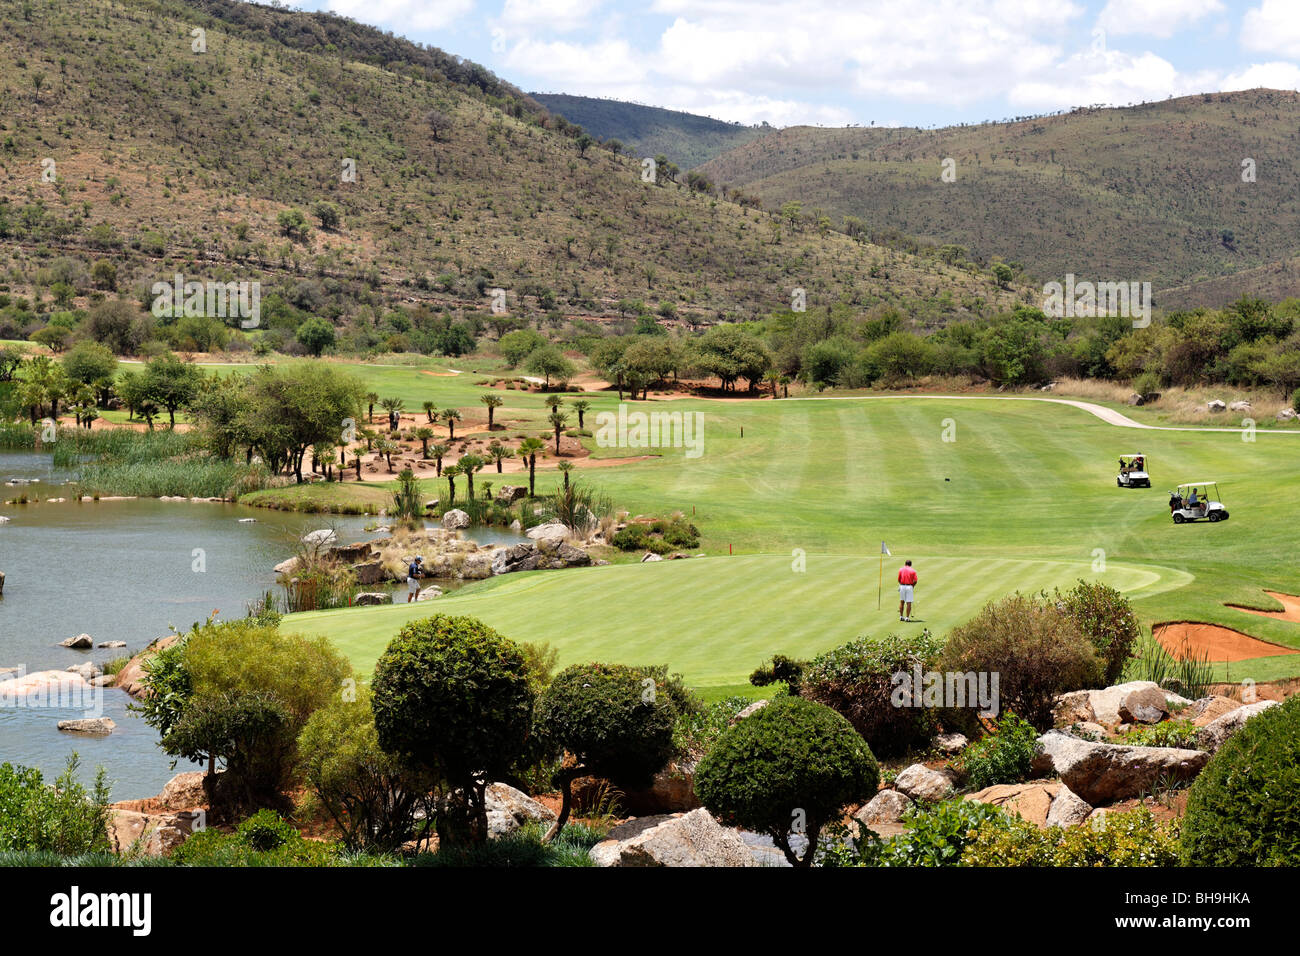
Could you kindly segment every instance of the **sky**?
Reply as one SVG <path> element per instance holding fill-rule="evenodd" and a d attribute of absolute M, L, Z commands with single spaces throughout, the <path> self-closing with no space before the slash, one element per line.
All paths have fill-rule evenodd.
<path fill-rule="evenodd" d="M 1000 119 L 1097 104 L 1120 106 L 1177 96 L 1260 87 L 1300 89 L 1300 0 L 700 0 L 297 0 L 291 6 L 338 13 L 481 63 L 525 91 L 582 94 L 668 107 L 746 124 L 883 125 L 937 126 Z"/>

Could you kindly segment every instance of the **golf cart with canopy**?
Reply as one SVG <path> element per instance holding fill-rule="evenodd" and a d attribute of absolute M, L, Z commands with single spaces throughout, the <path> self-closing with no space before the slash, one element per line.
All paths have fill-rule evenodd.
<path fill-rule="evenodd" d="M 1122 455 L 1119 459 L 1119 472 L 1116 479 L 1118 487 L 1128 487 L 1133 488 L 1140 487 L 1151 488 L 1151 481 L 1146 468 L 1146 456 L 1138 452 L 1137 454 Z"/>
<path fill-rule="evenodd" d="M 1180 484 L 1170 498 L 1170 507 L 1173 521 L 1177 524 L 1204 519 L 1215 522 L 1229 519 L 1229 513 L 1221 501 L 1216 481 L 1204 481 Z"/>

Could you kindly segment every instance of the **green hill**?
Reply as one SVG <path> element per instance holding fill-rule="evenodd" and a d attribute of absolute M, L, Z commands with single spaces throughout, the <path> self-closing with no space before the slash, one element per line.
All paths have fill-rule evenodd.
<path fill-rule="evenodd" d="M 846 299 L 861 307 L 935 302 L 956 313 L 1014 300 L 986 275 L 812 229 L 790 230 L 764 211 L 726 201 L 709 182 L 642 181 L 639 159 L 590 145 L 523 94 L 482 67 L 333 15 L 298 12 L 225 0 L 77 0 L 69 3 L 0 1 L 7 27 L 0 36 L 0 262 L 5 292 L 34 298 L 36 318 L 11 320 L 10 336 L 33 329 L 46 309 L 80 307 L 113 290 L 147 304 L 150 284 L 174 274 L 224 281 L 259 279 L 297 308 L 347 326 L 373 327 L 384 310 L 402 303 L 487 311 L 491 287 L 507 289 L 507 307 L 516 315 L 608 316 L 625 297 L 671 305 L 693 322 L 761 314 L 790 304 L 792 287 L 804 287 L 812 304 Z M 90 274 L 99 258 L 115 267 L 112 279 Z M 354 161 L 354 182 L 342 173 Z"/>
<path fill-rule="evenodd" d="M 553 113 L 560 114 L 603 140 L 617 139 L 636 157 L 652 157 L 662 154 L 685 170 L 693 168 L 732 148 L 743 145 L 775 132 L 775 128 L 768 125 L 750 126 L 725 122 L 700 115 L 609 99 L 570 95 L 533 93 L 532 98 Z"/>
<path fill-rule="evenodd" d="M 982 259 L 1001 254 L 1044 281 L 1072 272 L 1083 278 L 1151 281 L 1156 291 L 1179 286 L 1178 304 L 1196 301 L 1199 283 L 1210 282 L 1214 300 L 1225 294 L 1219 281 L 1295 256 L 1300 225 L 1300 94 L 1289 91 L 1255 90 L 1190 97 L 1123 109 L 1085 109 L 1013 122 L 938 129 L 790 128 L 732 150 L 702 166 L 701 172 L 759 195 L 768 206 L 791 200 L 864 219 L 869 235 L 898 231 L 935 244 L 960 244 Z M 1275 296 L 1297 293 L 1300 284 L 1289 278 L 1284 284 L 1262 282 L 1258 288 Z M 1233 295 L 1257 289 L 1250 279 L 1228 284 Z M 954 159 L 955 182 L 943 182 L 941 163 Z M 1255 182 L 1243 182 L 1243 160 L 1254 160 Z"/>

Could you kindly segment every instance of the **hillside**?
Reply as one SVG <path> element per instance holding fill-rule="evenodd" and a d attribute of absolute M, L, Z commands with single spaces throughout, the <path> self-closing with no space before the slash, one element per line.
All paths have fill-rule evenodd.
<path fill-rule="evenodd" d="M 662 154 L 685 170 L 696 167 L 728 150 L 761 138 L 775 131 L 771 126 L 744 126 L 694 114 L 609 99 L 561 94 L 532 93 L 531 97 L 551 112 L 563 116 L 603 140 L 617 139 L 636 157 L 652 157 Z"/>
<path fill-rule="evenodd" d="M 789 199 L 864 219 L 869 234 L 896 230 L 936 244 L 955 243 L 979 256 L 1003 255 L 1043 281 L 1072 272 L 1081 277 L 1151 281 L 1155 290 L 1181 286 L 1178 302 L 1197 301 L 1197 284 L 1259 269 L 1295 255 L 1300 224 L 1300 94 L 1288 91 L 1257 90 L 1190 97 L 1123 109 L 1087 109 L 1015 122 L 940 129 L 790 128 L 732 150 L 704 165 L 701 172 L 759 195 L 768 207 Z M 1282 284 L 1231 283 L 1233 292 L 1270 289 L 1275 295 L 1295 294 L 1300 285 L 1290 279 Z M 941 161 L 955 159 L 955 182 L 941 181 Z M 1256 182 L 1242 182 L 1243 161 L 1254 159 Z M 1217 282 L 1210 287 L 1216 301 L 1222 293 Z"/>
<path fill-rule="evenodd" d="M 302 13 L 223 0 L 80 0 L 65 4 L 1 1 L 7 27 L 0 40 L 0 234 L 6 292 L 38 295 L 67 280 L 60 307 L 84 307 L 94 295 L 114 290 L 147 303 L 149 285 L 176 272 L 215 280 L 262 279 L 302 308 L 341 322 L 405 302 L 487 309 L 489 288 L 506 288 L 510 310 L 605 316 L 626 296 L 670 305 L 703 322 L 789 307 L 792 287 L 805 287 L 811 304 L 844 300 L 866 309 L 878 303 L 956 313 L 1014 300 L 985 275 L 811 229 L 792 231 L 764 212 L 676 182 L 643 183 L 639 159 L 581 143 L 529 98 L 476 65 L 331 15 Z M 92 284 L 86 276 L 96 258 L 115 266 L 115 278 Z M 205 29 L 205 51 L 193 51 L 195 28 Z M 348 159 L 355 160 L 355 182 L 340 175 Z"/>

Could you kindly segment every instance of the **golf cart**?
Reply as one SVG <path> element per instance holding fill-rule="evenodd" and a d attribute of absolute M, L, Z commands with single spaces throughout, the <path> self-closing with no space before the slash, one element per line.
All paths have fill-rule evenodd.
<path fill-rule="evenodd" d="M 1151 488 L 1151 481 L 1146 468 L 1146 455 L 1139 454 L 1122 455 L 1119 459 L 1119 472 L 1116 479 L 1118 487 L 1124 487 L 1133 488 L 1140 487 Z"/>
<path fill-rule="evenodd" d="M 1229 513 L 1221 502 L 1216 481 L 1180 484 L 1170 498 L 1170 507 L 1173 521 L 1177 524 L 1204 519 L 1214 522 L 1228 519 Z"/>

